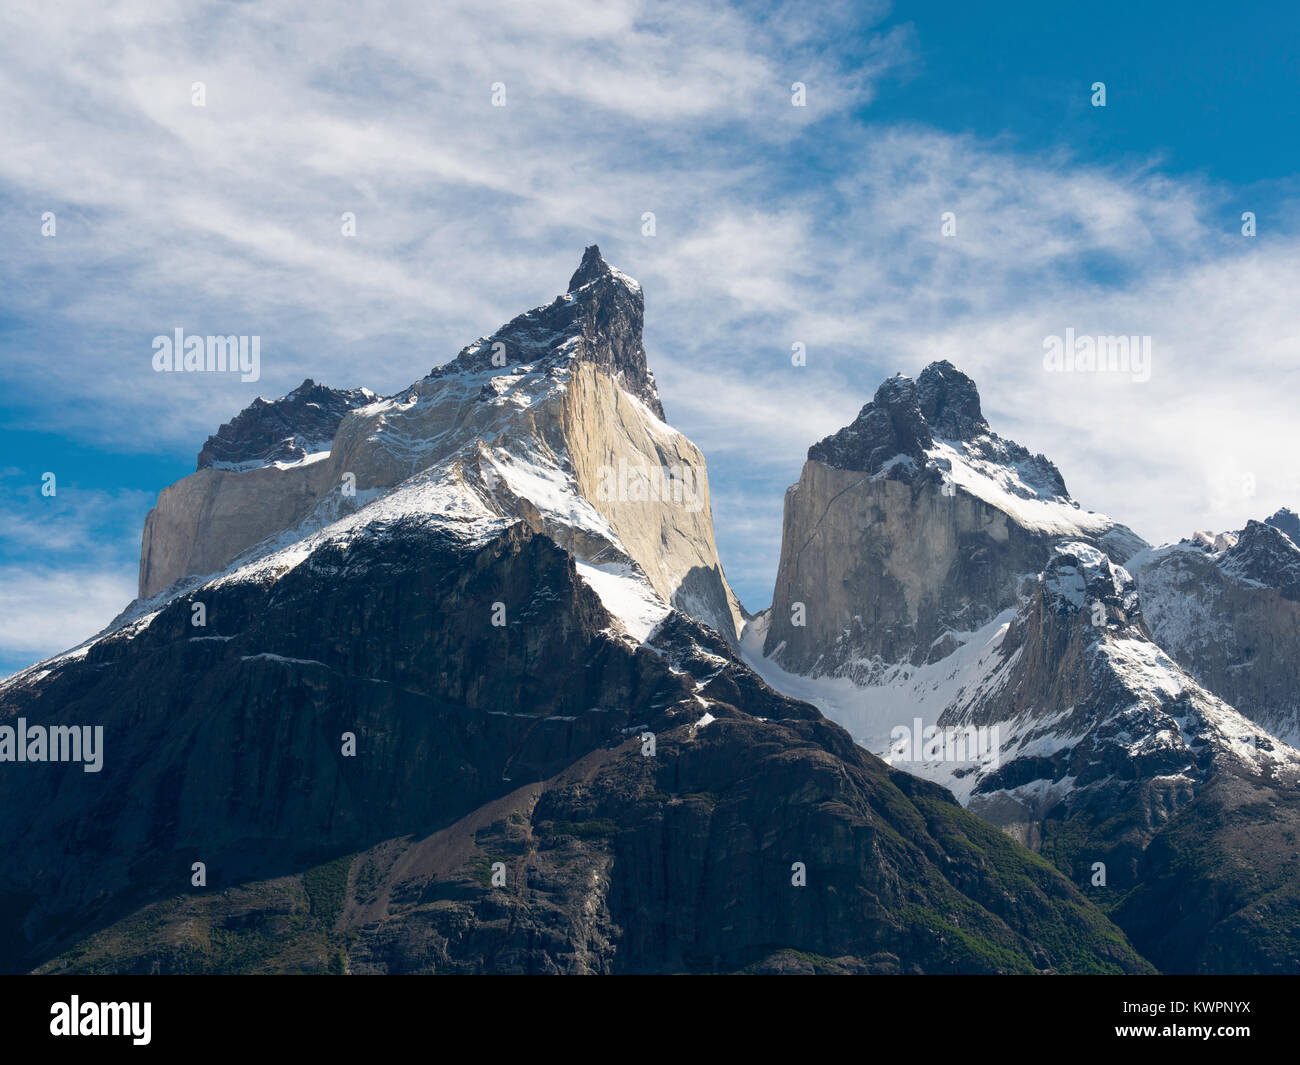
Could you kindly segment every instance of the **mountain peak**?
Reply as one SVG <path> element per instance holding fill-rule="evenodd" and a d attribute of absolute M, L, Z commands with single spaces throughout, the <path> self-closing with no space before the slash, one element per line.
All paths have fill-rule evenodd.
<path fill-rule="evenodd" d="M 1280 530 L 1300 547 L 1300 517 L 1291 508 L 1283 507 L 1276 512 L 1270 517 L 1266 518 L 1264 523 Z"/>
<path fill-rule="evenodd" d="M 929 363 L 915 380 L 899 372 L 879 385 L 872 401 L 864 406 L 853 423 L 810 447 L 808 457 L 832 466 L 875 473 L 898 456 L 909 456 L 915 465 L 924 465 L 926 451 L 934 446 L 936 438 L 951 442 L 968 442 L 991 433 L 981 411 L 979 393 L 972 379 L 946 360 Z"/>
<path fill-rule="evenodd" d="M 852 423 L 809 447 L 808 458 L 832 467 L 876 472 L 900 455 L 912 460 L 909 468 L 914 469 L 925 462 L 924 451 L 933 445 L 933 438 L 919 405 L 916 384 L 911 378 L 899 373 L 881 383 L 872 400 L 864 406 Z"/>
<path fill-rule="evenodd" d="M 875 472 L 894 456 L 905 455 L 923 463 L 923 452 L 932 447 L 936 438 L 952 442 L 972 441 L 991 432 L 982 414 L 978 390 L 973 380 L 945 359 L 928 364 L 915 381 L 901 372 L 885 380 L 852 424 L 813 446 L 808 456 L 829 465 Z"/>
<path fill-rule="evenodd" d="M 198 456 L 197 468 L 242 469 L 274 462 L 298 462 L 311 453 L 328 449 L 341 420 L 350 411 L 374 401 L 377 397 L 367 389 L 336 389 L 316 383 L 307 377 L 297 388 L 276 400 L 268 401 L 260 397 L 208 438 Z"/>
<path fill-rule="evenodd" d="M 551 302 L 517 316 L 489 336 L 482 337 L 462 350 L 452 361 L 431 371 L 433 379 L 464 372 L 509 374 L 510 369 L 528 365 L 534 371 L 575 361 L 589 363 L 618 379 L 625 390 L 645 403 L 656 416 L 664 421 L 664 414 L 642 342 L 644 299 L 638 283 L 606 262 L 596 244 L 586 247 L 580 265 L 569 281 L 568 291 Z"/>
<path fill-rule="evenodd" d="M 928 364 L 916 381 L 916 392 L 921 412 L 935 434 L 942 438 L 953 440 L 967 440 L 987 432 L 989 427 L 982 414 L 979 393 L 973 380 L 946 359 Z"/>
<path fill-rule="evenodd" d="M 1223 556 L 1223 567 L 1226 571 L 1268 587 L 1278 588 L 1286 599 L 1300 600 L 1300 549 L 1282 529 L 1270 523 L 1248 520 L 1237 541 Z"/>
<path fill-rule="evenodd" d="M 569 281 L 567 292 L 571 294 L 597 278 L 610 275 L 613 270 L 602 256 L 598 245 L 594 244 L 585 248 L 581 263 Z"/>
<path fill-rule="evenodd" d="M 1136 582 L 1126 570 L 1113 562 L 1103 550 L 1092 544 L 1071 541 L 1055 545 L 1052 556 L 1040 577 L 1045 600 L 1051 603 L 1054 614 L 1071 618 L 1081 614 L 1086 618 L 1085 632 L 1112 630 L 1126 631 L 1138 625 L 1141 615 Z"/>
<path fill-rule="evenodd" d="M 900 372 L 885 380 L 851 424 L 811 446 L 807 458 L 835 468 L 865 472 L 912 483 L 945 448 L 954 448 L 985 467 L 1000 467 L 1002 472 L 992 471 L 1008 491 L 1026 498 L 1055 498 L 1068 501 L 1068 492 L 1058 469 L 1046 458 L 992 432 L 982 413 L 979 393 L 973 380 L 945 359 L 928 364 L 915 381 Z"/>

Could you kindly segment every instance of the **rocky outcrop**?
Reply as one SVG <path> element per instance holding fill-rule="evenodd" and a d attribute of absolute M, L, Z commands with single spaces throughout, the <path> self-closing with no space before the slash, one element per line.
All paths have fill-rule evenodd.
<path fill-rule="evenodd" d="M 272 402 L 259 398 L 207 440 L 198 457 L 198 468 L 249 468 L 276 462 L 300 462 L 309 455 L 329 448 L 340 421 L 347 412 L 374 401 L 379 397 L 366 389 L 340 390 L 318 385 L 309 378 L 294 391 Z"/>
<path fill-rule="evenodd" d="M 853 423 L 810 447 L 807 459 L 835 468 L 875 474 L 906 482 L 943 480 L 944 463 L 930 454 L 939 440 L 959 447 L 967 460 L 1015 469 L 1015 478 L 1006 480 L 1004 488 L 1023 499 L 1072 503 L 1058 468 L 1046 458 L 992 432 L 982 414 L 978 390 L 971 379 L 946 360 L 929 364 L 914 382 L 900 373 L 881 384 L 873 400 L 864 406 Z"/>
<path fill-rule="evenodd" d="M 1061 544 L 1006 629 L 996 659 L 986 666 L 993 678 L 976 691 L 967 688 L 939 718 L 939 726 L 1001 724 L 999 766 L 977 770 L 968 805 L 987 814 L 998 823 L 1032 823 L 1099 806 L 1103 822 L 1137 804 L 1142 809 L 1124 824 L 1135 832 L 1125 859 L 1130 869 L 1154 832 L 1219 768 L 1276 778 L 1289 788 L 1300 782 L 1300 757 L 1201 687 L 1149 638 L 1135 580 L 1092 545 Z M 1008 802 L 1020 802 L 1023 815 L 1008 819 Z"/>
<path fill-rule="evenodd" d="M 641 400 L 661 422 L 665 417 L 643 344 L 644 297 L 639 283 L 606 263 L 596 245 L 586 248 L 580 264 L 570 280 L 567 292 L 549 304 L 518 316 L 489 337 L 483 337 L 461 351 L 453 361 L 430 372 L 434 380 L 450 374 L 491 372 L 504 367 L 530 363 L 538 367 L 562 367 L 572 361 L 587 363 L 616 380 L 625 391 Z"/>
<path fill-rule="evenodd" d="M 1289 511 L 1283 510 L 1265 523 L 1252 521 L 1240 532 L 1164 546 L 1140 553 L 1129 563 L 1141 589 L 1147 617 L 1155 641 L 1201 683 L 1265 729 L 1293 744 L 1300 743 L 1300 550 L 1284 531 Z"/>
<path fill-rule="evenodd" d="M 1251 520 L 1240 532 L 1235 543 L 1224 552 L 1220 565 L 1225 572 L 1240 579 L 1277 590 L 1283 598 L 1293 602 L 1300 601 L 1300 549 L 1284 532 L 1272 525 Z"/>
<path fill-rule="evenodd" d="M 990 431 L 970 380 L 944 362 L 925 369 L 915 384 L 900 375 L 887 381 L 851 425 L 813 447 L 798 484 L 787 492 L 781 562 L 771 612 L 758 618 L 742 644 L 754 665 L 780 689 L 811 699 L 892 764 L 948 786 L 968 808 L 1049 857 L 1079 886 L 1108 907 L 1158 966 L 1171 971 L 1283 972 L 1300 958 L 1300 936 L 1277 922 L 1300 890 L 1293 862 L 1264 860 L 1258 878 L 1247 876 L 1259 840 L 1294 856 L 1300 829 L 1300 754 L 1259 722 L 1266 717 L 1222 701 L 1220 683 L 1238 674 L 1236 693 L 1262 695 L 1260 671 L 1241 670 L 1255 641 L 1282 650 L 1286 688 L 1294 699 L 1297 625 L 1291 620 L 1294 544 L 1273 524 L 1252 523 L 1241 534 L 1152 550 L 1129 530 L 1077 506 L 1055 465 Z M 1192 843 L 1190 821 L 1213 843 Z M 1179 665 L 1201 655 L 1201 669 Z M 1224 869 L 1241 882 L 1227 886 Z"/>
<path fill-rule="evenodd" d="M 1163 972 L 1285 972 L 1300 958 L 1300 932 L 1277 928 L 1278 900 L 1300 897 L 1300 874 L 1291 862 L 1259 861 L 1256 850 L 1263 838 L 1292 853 L 1300 822 L 1300 754 L 1200 686 L 1148 638 L 1136 581 L 1092 546 L 1062 545 L 1009 625 L 983 679 L 971 679 L 937 722 L 946 733 L 975 726 L 996 730 L 996 758 L 962 770 L 970 809 L 1038 847 L 1079 884 L 1099 887 L 1098 898 L 1120 903 L 1117 920 Z M 1188 822 L 1198 825 L 1201 836 L 1189 845 Z M 1155 918 L 1148 909 L 1156 898 L 1167 911 Z"/>
<path fill-rule="evenodd" d="M 1271 516 L 1265 519 L 1266 524 L 1278 529 L 1287 535 L 1295 544 L 1300 545 L 1300 515 L 1289 508 L 1281 508 Z"/>

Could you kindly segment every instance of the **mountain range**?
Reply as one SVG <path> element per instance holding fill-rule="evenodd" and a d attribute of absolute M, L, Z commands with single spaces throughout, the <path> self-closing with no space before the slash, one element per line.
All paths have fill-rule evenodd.
<path fill-rule="evenodd" d="M 705 456 L 667 421 L 643 343 L 644 293 L 590 246 L 561 296 L 515 318 L 392 397 L 306 382 L 279 400 L 255 402 L 206 440 L 193 473 L 162 491 L 144 526 L 137 598 L 95 638 L 0 682 L 0 726 L 103 726 L 100 772 L 34 759 L 1 772 L 0 969 L 47 972 L 655 972 L 998 973 L 1293 972 L 1300 968 L 1300 705 L 1297 700 L 1300 519 L 1287 509 L 1239 530 L 1161 546 L 1074 501 L 1057 466 L 990 428 L 975 383 L 948 361 L 884 381 L 851 424 L 811 446 L 799 482 L 786 492 L 781 557 L 771 606 L 751 616 L 730 589 L 716 547 Z"/>

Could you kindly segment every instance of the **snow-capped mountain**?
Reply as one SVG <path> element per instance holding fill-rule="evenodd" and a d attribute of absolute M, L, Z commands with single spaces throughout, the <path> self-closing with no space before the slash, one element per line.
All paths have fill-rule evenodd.
<path fill-rule="evenodd" d="M 773 606 L 752 621 L 741 642 L 747 661 L 777 689 L 814 703 L 865 746 L 897 766 L 946 785 L 972 810 L 1048 855 L 1081 884 L 1135 897 L 1172 867 L 1183 871 L 1180 891 L 1191 897 L 1229 869 L 1256 883 L 1196 909 L 1197 928 L 1169 938 L 1169 929 L 1120 922 L 1162 967 L 1203 969 L 1219 938 L 1242 937 L 1230 949 L 1268 970 L 1278 955 L 1263 929 L 1245 922 L 1231 934 L 1224 922 L 1269 892 L 1297 890 L 1295 873 L 1245 874 L 1252 858 L 1244 832 L 1232 829 L 1225 792 L 1259 805 L 1252 829 L 1295 857 L 1294 831 L 1300 828 L 1300 754 L 1261 724 L 1281 712 L 1255 703 L 1234 707 L 1187 662 L 1218 628 L 1232 629 L 1240 601 L 1255 596 L 1255 612 L 1279 643 L 1297 639 L 1291 598 L 1294 544 L 1275 526 L 1254 523 L 1216 553 L 1212 542 L 1153 550 L 1129 529 L 1074 502 L 1052 462 L 994 434 L 983 419 L 974 383 L 946 361 L 928 366 L 915 382 L 900 375 L 885 382 L 851 425 L 812 447 L 799 482 L 787 492 L 782 553 Z M 1165 844 L 1188 818 L 1210 824 L 1218 863 L 1176 862 Z M 1220 639 L 1215 652 L 1231 654 L 1240 646 Z M 1176 579 L 1191 559 L 1198 568 L 1185 582 Z M 1238 639 L 1250 640 L 1258 630 L 1243 624 Z M 1148 601 L 1154 603 L 1158 621 L 1148 628 Z M 1294 656 L 1278 672 L 1293 674 Z"/>
<path fill-rule="evenodd" d="M 285 548 L 357 511 L 365 522 L 425 507 L 433 483 L 448 511 L 521 518 L 575 554 L 597 590 L 632 608 L 639 628 L 646 597 L 680 608 L 735 641 L 743 618 L 716 554 L 705 460 L 693 443 L 666 423 L 642 343 L 643 295 L 639 284 L 608 265 L 592 245 L 562 295 L 467 346 L 456 358 L 393 397 L 381 399 L 363 390 L 338 394 L 307 384 L 272 405 L 259 401 L 209 440 L 196 473 L 164 490 L 145 524 L 138 591 L 143 600 Z M 327 443 L 315 452 L 289 451 L 283 442 L 316 439 L 333 424 Z M 218 454 L 223 462 L 204 464 L 203 457 Z"/>
<path fill-rule="evenodd" d="M 732 651 L 739 614 L 716 559 L 702 457 L 664 421 L 640 344 L 641 289 L 589 249 L 566 294 L 465 349 L 457 359 L 392 398 L 303 395 L 256 407 L 221 433 L 222 458 L 164 492 L 146 530 L 140 598 L 97 638 L 0 683 L 0 724 L 26 737 L 89 719 L 103 728 L 103 762 L 94 773 L 37 759 L 1 776 L 0 968 L 66 972 L 334 971 L 339 972 L 1147 972 L 1151 967 L 1074 884 L 931 784 L 884 765 L 809 705 L 773 692 Z M 281 442 L 312 440 L 338 414 L 329 450 L 286 453 Z"/>
<path fill-rule="evenodd" d="M 1127 563 L 1141 587 L 1145 615 L 1153 637 L 1184 669 L 1266 729 L 1294 745 L 1300 743 L 1300 549 L 1294 539 L 1300 535 L 1300 520 L 1285 508 L 1263 522 L 1250 521 L 1243 530 L 1215 535 L 1197 534 L 1183 542 L 1142 551 Z"/>
<path fill-rule="evenodd" d="M 764 655 L 788 671 L 814 676 L 838 676 L 870 684 L 901 663 L 916 665 L 941 658 L 1015 602 L 1022 579 L 1043 569 L 1054 544 L 1068 538 L 1097 544 L 1118 562 L 1146 544 L 1129 529 L 1072 501 L 1058 470 L 1049 460 L 995 434 L 984 420 L 975 384 L 948 362 L 928 365 L 915 382 L 900 375 L 885 381 L 852 424 L 811 447 L 799 482 L 786 493 L 782 554 L 764 644 Z"/>

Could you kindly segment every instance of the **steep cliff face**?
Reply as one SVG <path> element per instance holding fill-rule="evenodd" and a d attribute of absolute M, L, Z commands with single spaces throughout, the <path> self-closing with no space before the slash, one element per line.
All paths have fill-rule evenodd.
<path fill-rule="evenodd" d="M 744 616 L 723 574 L 714 539 L 705 461 L 696 447 L 665 423 L 642 345 L 643 296 L 639 285 L 604 262 L 595 246 L 588 248 L 566 294 L 468 346 L 453 361 L 395 396 L 351 406 L 339 416 L 328 449 L 291 461 L 246 459 L 228 469 L 205 468 L 164 491 L 146 523 L 141 561 L 140 597 L 150 599 L 189 575 L 207 575 L 282 546 L 380 498 L 434 466 L 455 465 L 470 490 L 494 513 L 523 519 L 593 566 L 638 568 L 660 598 L 706 622 L 734 643 Z M 253 406 L 222 431 L 226 437 L 246 442 L 230 454 L 250 455 L 261 438 L 304 439 L 329 421 L 320 412 L 331 405 L 300 389 L 285 400 Z M 297 426 L 299 416 L 315 428 Z"/>
<path fill-rule="evenodd" d="M 1284 509 L 1263 523 L 1250 521 L 1244 530 L 1207 540 L 1194 539 L 1141 552 L 1128 563 L 1141 588 L 1145 614 L 1155 641 L 1204 686 L 1215 692 L 1260 726 L 1294 745 L 1300 742 L 1300 548 L 1283 530 L 1295 514 Z"/>
<path fill-rule="evenodd" d="M 775 663 L 794 673 L 839 676 L 870 684 L 900 664 L 917 665 L 943 657 L 1013 603 L 1021 577 L 1041 571 L 1055 542 L 1080 537 L 1122 558 L 1143 544 L 1137 536 L 1103 516 L 1082 510 L 1069 496 L 1059 472 L 1048 460 L 994 434 L 983 419 L 974 383 L 948 362 L 927 366 L 916 382 L 900 375 L 885 382 L 851 425 L 812 447 L 799 482 L 786 493 L 782 551 L 763 651 Z"/>
<path fill-rule="evenodd" d="M 743 612 L 722 571 L 716 546 L 705 458 L 688 438 L 650 415 L 643 403 L 595 366 L 577 366 L 569 380 L 562 417 L 577 493 L 594 504 L 630 557 L 635 560 L 661 598 L 683 612 L 711 626 L 733 644 L 743 626 Z"/>
<path fill-rule="evenodd" d="M 158 594 L 179 578 L 221 570 L 241 551 L 297 524 L 329 494 L 328 469 L 323 463 L 341 421 L 348 412 L 380 398 L 367 389 L 335 390 L 306 379 L 296 390 L 271 403 L 260 398 L 207 439 L 198 457 L 198 471 L 163 490 L 144 524 L 139 574 L 139 595 L 144 599 Z"/>
<path fill-rule="evenodd" d="M 296 525 L 330 493 L 323 456 L 318 454 L 312 460 L 293 463 L 272 463 L 239 471 L 208 466 L 164 489 L 146 518 L 143 532 L 139 576 L 139 597 L 146 599 L 156 596 L 182 577 L 219 572 L 244 550 Z"/>

